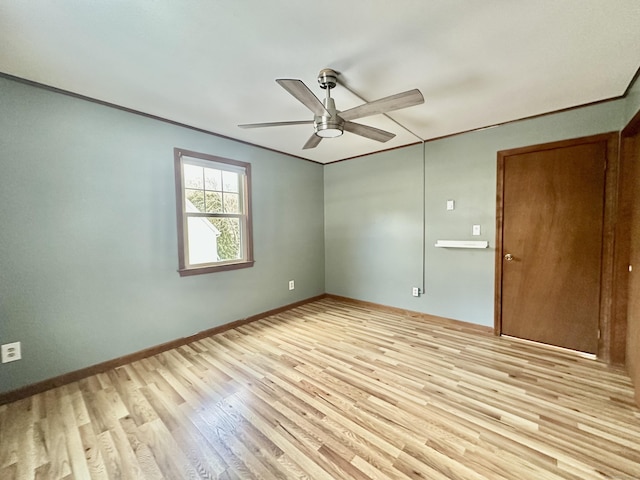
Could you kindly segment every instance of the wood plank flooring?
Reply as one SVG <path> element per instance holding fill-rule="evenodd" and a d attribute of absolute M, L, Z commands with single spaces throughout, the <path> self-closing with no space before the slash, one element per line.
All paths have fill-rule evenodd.
<path fill-rule="evenodd" d="M 640 413 L 634 405 L 631 384 L 624 371 L 569 353 L 484 334 L 447 322 L 425 320 L 326 298 L 128 365 L 0 407 L 0 479 L 389 479 L 532 480 L 640 479 Z"/>

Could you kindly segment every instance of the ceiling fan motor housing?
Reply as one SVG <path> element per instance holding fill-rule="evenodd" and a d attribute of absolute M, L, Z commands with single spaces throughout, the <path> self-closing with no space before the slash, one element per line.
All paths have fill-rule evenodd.
<path fill-rule="evenodd" d="M 316 116 L 314 118 L 314 122 L 315 134 L 320 137 L 327 138 L 332 138 L 340 136 L 343 134 L 344 120 L 339 116 L 335 106 L 335 102 L 334 99 L 327 96 L 323 103 L 330 115 Z"/>

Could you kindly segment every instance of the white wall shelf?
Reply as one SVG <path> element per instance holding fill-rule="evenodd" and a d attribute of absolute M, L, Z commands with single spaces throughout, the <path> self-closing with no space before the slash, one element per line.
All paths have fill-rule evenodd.
<path fill-rule="evenodd" d="M 437 240 L 434 247 L 449 248 L 467 248 L 465 249 L 474 248 L 478 248 L 482 249 L 484 248 L 488 248 L 490 242 L 486 241 L 478 241 L 456 240 Z"/>

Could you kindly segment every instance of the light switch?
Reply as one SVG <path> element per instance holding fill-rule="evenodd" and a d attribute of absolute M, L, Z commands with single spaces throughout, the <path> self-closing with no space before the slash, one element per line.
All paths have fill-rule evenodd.
<path fill-rule="evenodd" d="M 447 200 L 446 206 L 448 211 L 451 211 L 455 209 L 455 201 L 453 200 Z"/>
<path fill-rule="evenodd" d="M 472 231 L 472 235 L 474 236 L 478 236 L 481 235 L 481 226 L 479 225 L 473 225 Z"/>

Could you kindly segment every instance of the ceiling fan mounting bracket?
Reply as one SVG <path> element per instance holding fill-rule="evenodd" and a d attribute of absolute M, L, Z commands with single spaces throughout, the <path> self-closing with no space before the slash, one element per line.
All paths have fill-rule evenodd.
<path fill-rule="evenodd" d="M 318 75 L 318 82 L 321 88 L 326 89 L 331 89 L 335 87 L 337 83 L 337 79 L 338 73 L 331 69 L 327 68 L 320 71 Z"/>

